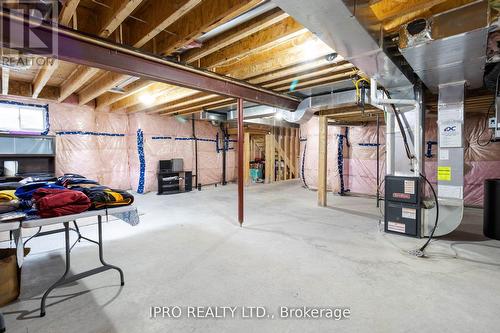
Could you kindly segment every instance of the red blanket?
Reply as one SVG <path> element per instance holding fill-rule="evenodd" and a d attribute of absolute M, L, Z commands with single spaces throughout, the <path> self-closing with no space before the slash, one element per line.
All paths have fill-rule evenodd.
<path fill-rule="evenodd" d="M 49 189 L 40 188 L 35 191 L 33 198 L 35 201 L 39 216 L 43 218 L 54 217 L 80 213 L 87 210 L 91 205 L 90 199 L 82 192 L 71 190 Z"/>

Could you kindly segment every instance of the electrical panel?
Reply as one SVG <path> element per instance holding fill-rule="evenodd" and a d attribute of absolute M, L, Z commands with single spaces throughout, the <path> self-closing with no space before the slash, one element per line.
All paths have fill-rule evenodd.
<path fill-rule="evenodd" d="M 421 181 L 420 177 L 385 176 L 385 231 L 391 233 L 395 233 L 415 237 L 421 237 Z"/>

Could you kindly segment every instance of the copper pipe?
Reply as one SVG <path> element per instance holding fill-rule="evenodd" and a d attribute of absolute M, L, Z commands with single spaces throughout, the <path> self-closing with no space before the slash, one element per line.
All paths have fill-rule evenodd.
<path fill-rule="evenodd" d="M 244 170 L 244 141 L 243 110 L 243 99 L 239 98 L 237 104 L 238 118 L 237 122 L 238 130 L 238 220 L 241 227 L 244 220 Z"/>

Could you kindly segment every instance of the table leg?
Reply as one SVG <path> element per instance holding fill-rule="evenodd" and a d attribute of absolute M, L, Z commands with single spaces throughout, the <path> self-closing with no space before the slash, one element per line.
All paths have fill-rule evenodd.
<path fill-rule="evenodd" d="M 99 214 L 98 219 L 98 233 L 99 241 L 98 239 L 99 253 L 99 259 L 103 266 L 108 267 L 111 269 L 114 269 L 118 271 L 120 275 L 121 286 L 124 286 L 124 276 L 123 272 L 119 267 L 112 265 L 108 264 L 104 261 L 103 252 L 102 230 L 102 218 Z"/>
<path fill-rule="evenodd" d="M 65 256 L 66 258 L 65 271 L 61 278 L 52 285 L 47 290 L 44 294 L 41 301 L 41 308 L 40 317 L 45 316 L 45 309 L 46 299 L 50 292 L 58 286 L 64 284 L 68 273 L 70 269 L 70 249 L 69 226 L 69 222 L 64 222 L 65 244 Z"/>
<path fill-rule="evenodd" d="M 70 256 L 71 250 L 69 233 L 70 231 L 69 222 L 64 222 L 65 243 L 66 267 L 65 271 L 61 278 L 51 286 L 48 289 L 44 294 L 41 301 L 40 317 L 45 316 L 46 299 L 52 290 L 59 286 L 73 282 L 83 278 L 103 272 L 111 269 L 119 271 L 121 286 L 124 286 L 124 275 L 122 270 L 116 266 L 108 264 L 104 261 L 103 250 L 102 227 L 102 217 L 98 215 L 98 241 L 91 240 L 83 236 L 79 235 L 80 238 L 85 239 L 97 244 L 99 248 L 99 259 L 102 265 L 102 266 L 80 273 L 67 277 L 70 267 Z"/>

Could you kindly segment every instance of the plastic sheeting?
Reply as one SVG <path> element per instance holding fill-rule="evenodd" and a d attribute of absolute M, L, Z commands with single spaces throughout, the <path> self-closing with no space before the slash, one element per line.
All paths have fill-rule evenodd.
<path fill-rule="evenodd" d="M 139 183 L 140 166 L 137 151 L 137 143 L 135 134 L 138 128 L 144 132 L 144 149 L 145 163 L 144 188 L 145 192 L 157 190 L 157 176 L 159 161 L 174 158 L 182 158 L 184 162 L 184 170 L 191 171 L 195 174 L 195 141 L 192 136 L 192 121 L 182 122 L 175 118 L 138 113 L 129 116 L 129 131 L 128 146 L 131 184 L 132 189 L 136 190 Z M 216 152 L 216 141 L 217 133 L 222 134 L 219 128 L 208 122 L 200 121 L 195 121 L 195 130 L 198 141 L 198 171 L 199 177 L 197 181 L 203 185 L 222 182 L 222 152 Z M 227 181 L 234 180 L 235 157 L 233 149 L 227 153 Z"/>
<path fill-rule="evenodd" d="M 130 189 L 127 144 L 126 132 L 128 134 L 128 115 L 96 112 L 91 107 L 66 104 L 52 103 L 49 105 L 50 123 L 50 134 L 56 134 L 56 175 L 67 173 L 78 173 L 114 188 L 125 189 Z"/>
<path fill-rule="evenodd" d="M 486 128 L 486 119 L 483 115 L 466 118 L 465 132 L 465 181 L 464 196 L 465 204 L 469 206 L 483 206 L 483 188 L 484 180 L 490 178 L 500 178 L 500 143 L 488 143 L 491 134 Z M 376 195 L 376 126 L 371 125 L 362 127 L 350 127 L 348 136 L 350 147 L 344 147 L 344 174 L 345 188 L 354 193 Z M 304 180 L 311 189 L 317 189 L 318 139 L 318 118 L 314 117 L 308 123 L 301 125 L 301 156 L 305 158 L 304 169 Z M 343 127 L 329 126 L 328 149 L 328 189 L 336 193 L 340 190 L 340 181 L 337 169 L 337 155 L 338 141 L 337 134 L 345 132 Z M 432 158 L 425 157 L 425 168 L 426 176 L 432 184 L 436 187 L 437 153 L 437 145 L 432 145 Z M 385 175 L 385 126 L 380 126 L 380 178 L 382 183 Z M 435 121 L 427 120 L 426 125 L 425 141 L 437 141 L 437 129 Z M 383 192 L 383 182 L 379 191 Z M 304 146 L 307 148 L 304 156 Z"/>

